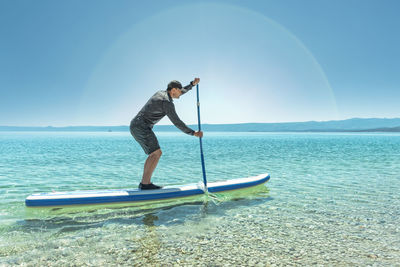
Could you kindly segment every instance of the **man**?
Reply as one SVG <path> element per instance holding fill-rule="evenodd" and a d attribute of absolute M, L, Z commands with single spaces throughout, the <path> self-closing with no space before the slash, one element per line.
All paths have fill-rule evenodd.
<path fill-rule="evenodd" d="M 166 114 L 174 125 L 186 134 L 193 135 L 200 138 L 203 136 L 203 132 L 199 131 L 195 131 L 186 126 L 185 122 L 182 122 L 176 113 L 173 101 L 174 98 L 178 99 L 183 94 L 189 91 L 194 86 L 200 82 L 200 78 L 195 78 L 190 84 L 182 88 L 182 84 L 175 80 L 170 82 L 166 90 L 159 91 L 152 96 L 145 105 L 130 123 L 130 131 L 135 140 L 139 143 L 148 157 L 145 162 L 143 174 L 141 183 L 139 185 L 139 189 L 143 190 L 154 189 L 159 189 L 163 187 L 155 185 L 151 182 L 151 177 L 154 170 L 155 169 L 162 154 L 158 141 L 152 129 L 154 125 L 159 122 Z"/>

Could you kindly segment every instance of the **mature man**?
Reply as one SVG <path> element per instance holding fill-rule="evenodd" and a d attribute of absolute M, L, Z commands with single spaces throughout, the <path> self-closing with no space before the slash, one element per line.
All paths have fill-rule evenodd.
<path fill-rule="evenodd" d="M 151 182 L 151 177 L 154 170 L 155 169 L 162 154 L 158 141 L 152 129 L 154 125 L 158 122 L 166 115 L 176 127 L 185 133 L 199 137 L 203 137 L 203 132 L 190 129 L 177 115 L 173 101 L 174 98 L 178 99 L 183 94 L 189 91 L 194 86 L 200 82 L 200 78 L 195 78 L 190 84 L 182 88 L 182 84 L 175 80 L 170 82 L 166 90 L 159 91 L 152 96 L 140 111 L 132 120 L 130 124 L 130 131 L 135 140 L 139 143 L 148 157 L 145 162 L 143 174 L 141 183 L 139 185 L 139 189 L 145 190 L 150 189 L 159 189 L 163 187 L 155 185 Z"/>

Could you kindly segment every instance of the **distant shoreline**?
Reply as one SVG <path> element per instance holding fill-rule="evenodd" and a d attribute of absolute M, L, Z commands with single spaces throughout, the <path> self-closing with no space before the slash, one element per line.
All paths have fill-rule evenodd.
<path fill-rule="evenodd" d="M 312 130 L 314 129 L 308 130 L 296 130 L 274 131 L 244 131 L 246 130 L 240 131 L 221 131 L 202 129 L 203 132 L 235 132 L 240 133 L 240 132 L 244 133 L 248 132 L 249 133 L 304 133 L 364 133 L 380 133 L 378 132 L 385 133 L 400 133 L 400 127 L 393 128 L 395 129 L 390 128 L 386 129 L 376 129 L 354 130 Z M 119 133 L 125 132 L 129 132 L 128 126 L 126 130 L 117 130 L 107 129 L 103 130 L 97 129 L 87 129 L 83 130 L 69 129 L 58 129 L 50 130 L 40 129 L 36 129 L 28 130 L 30 129 L 18 130 L 8 130 L 0 129 L 0 132 L 121 132 Z M 170 129 L 172 130 L 160 130 L 155 129 L 154 132 L 180 132 L 179 128 L 176 130 Z"/>
<path fill-rule="evenodd" d="M 400 118 L 387 119 L 385 118 L 378 118 L 366 119 L 354 118 L 354 119 L 331 121 L 315 122 L 317 121 L 301 122 L 277 123 L 250 123 L 228 124 L 203 124 L 202 127 L 203 131 L 214 132 L 400 132 Z M 50 126 L 46 127 L 22 126 L 0 126 L 0 131 L 31 131 L 54 132 L 66 131 L 71 132 L 129 132 L 129 126 L 124 125 L 120 126 L 76 126 L 54 127 Z M 173 125 L 156 125 L 153 130 L 160 132 L 171 132 L 180 131 Z M 197 125 L 187 125 L 193 129 L 197 129 Z"/>

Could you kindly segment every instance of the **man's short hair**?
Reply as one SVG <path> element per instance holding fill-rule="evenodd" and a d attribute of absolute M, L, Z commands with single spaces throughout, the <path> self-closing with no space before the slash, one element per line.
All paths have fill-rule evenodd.
<path fill-rule="evenodd" d="M 182 89 L 182 85 L 179 81 L 175 80 L 171 81 L 168 85 L 168 87 L 167 90 L 169 91 L 173 88 L 175 88 Z"/>

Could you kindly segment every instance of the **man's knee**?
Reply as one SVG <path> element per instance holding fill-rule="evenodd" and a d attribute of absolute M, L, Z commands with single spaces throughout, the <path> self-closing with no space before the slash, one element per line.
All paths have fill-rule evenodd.
<path fill-rule="evenodd" d="M 156 157 L 161 157 L 162 153 L 161 149 L 158 149 L 156 150 L 149 155 Z"/>

